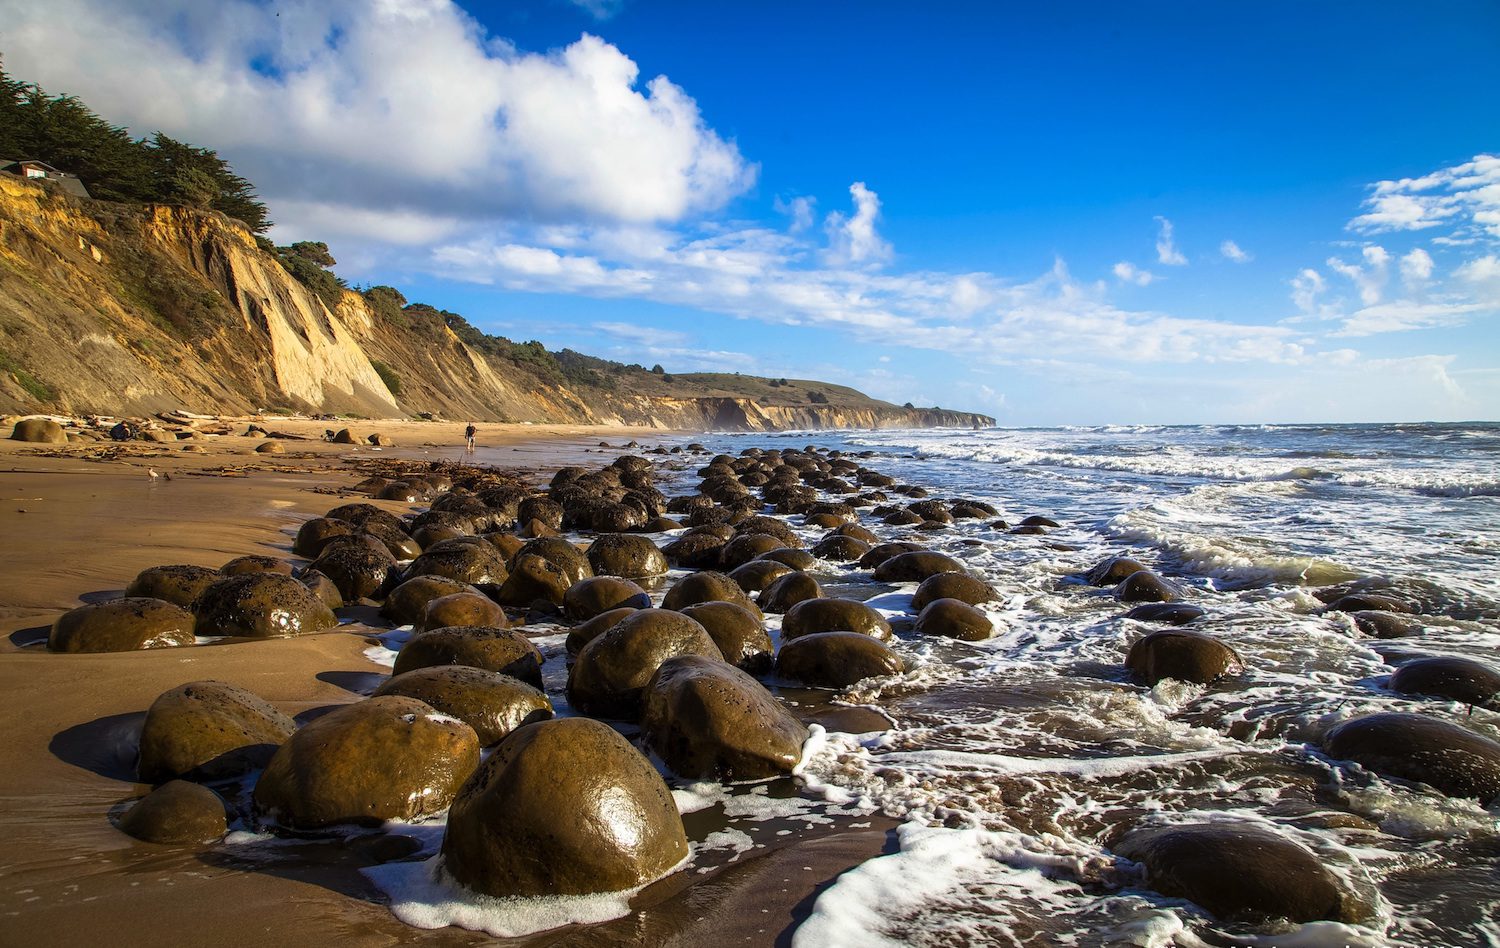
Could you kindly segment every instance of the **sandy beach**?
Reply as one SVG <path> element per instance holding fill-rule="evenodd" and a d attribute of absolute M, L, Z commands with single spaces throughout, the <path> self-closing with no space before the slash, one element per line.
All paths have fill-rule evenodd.
<path fill-rule="evenodd" d="M 247 688 L 294 716 L 357 700 L 388 671 L 363 655 L 370 642 L 357 627 L 287 639 L 107 654 L 52 654 L 41 647 L 52 619 L 75 605 L 117 596 L 139 569 L 177 562 L 215 567 L 238 555 L 259 554 L 288 558 L 296 525 L 344 501 L 338 493 L 361 479 L 353 460 L 374 457 L 462 457 L 462 424 L 366 423 L 397 442 L 385 450 L 287 439 L 285 455 L 256 454 L 256 440 L 234 436 L 197 440 L 205 454 L 141 442 L 44 446 L 0 441 L 1 522 L 9 539 L 0 605 L 0 687 L 9 734 L 0 758 L 0 819 L 9 830 L 0 864 L 0 917 L 8 944 L 69 945 L 107 935 L 114 944 L 466 944 L 488 939 L 457 928 L 421 931 L 396 920 L 357 869 L 379 861 L 379 854 L 337 844 L 289 845 L 270 858 L 243 859 L 224 847 L 176 847 L 138 842 L 114 827 L 109 817 L 151 788 L 134 779 L 135 740 L 146 709 L 159 693 L 191 680 L 215 679 Z M 645 909 L 613 923 L 534 936 L 536 944 L 629 944 L 773 943 L 786 938 L 821 886 L 889 845 L 884 823 L 871 828 L 796 833 L 714 872 L 671 875 L 636 899 Z M 507 449 L 516 465 L 541 473 L 594 456 L 599 441 L 649 443 L 662 432 L 648 430 L 482 425 L 481 449 Z M 273 431 L 321 437 L 324 421 L 258 422 Z M 409 512 L 406 504 L 379 502 L 394 513 Z"/>

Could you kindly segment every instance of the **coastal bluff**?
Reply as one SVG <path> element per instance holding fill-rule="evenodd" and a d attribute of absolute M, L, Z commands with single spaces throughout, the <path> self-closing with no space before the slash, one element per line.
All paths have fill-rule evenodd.
<path fill-rule="evenodd" d="M 132 205 L 84 199 L 9 175 L 0 175 L 0 413 L 145 414 L 180 409 L 212 415 L 281 410 L 385 418 L 423 415 L 511 422 L 632 425 L 695 430 L 762 431 L 795 429 L 989 426 L 989 416 L 943 409 L 897 406 L 830 383 L 721 374 L 671 374 L 569 354 L 585 367 L 565 373 L 547 350 L 482 335 L 457 317 L 424 306 L 374 305 L 368 292 L 306 285 L 291 274 L 268 247 L 238 221 L 217 213 L 170 205 Z"/>

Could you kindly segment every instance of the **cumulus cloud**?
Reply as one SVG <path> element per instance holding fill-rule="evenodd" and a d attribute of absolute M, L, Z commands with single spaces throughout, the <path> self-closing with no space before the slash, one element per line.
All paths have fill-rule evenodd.
<path fill-rule="evenodd" d="M 1177 249 L 1174 241 L 1172 221 L 1162 216 L 1158 216 L 1154 218 L 1159 226 L 1159 230 L 1156 247 L 1159 262 L 1164 265 L 1181 266 L 1188 264 L 1187 258 Z"/>
<path fill-rule="evenodd" d="M 1443 238 L 1447 242 L 1458 243 L 1479 238 L 1491 240 L 1500 237 L 1500 155 L 1481 154 L 1468 161 L 1420 177 L 1380 181 L 1370 187 L 1371 193 L 1364 203 L 1366 211 L 1349 222 L 1349 229 L 1367 233 L 1425 230 L 1438 227 L 1447 227 L 1454 235 Z"/>
<path fill-rule="evenodd" d="M 773 210 L 789 218 L 788 229 L 791 233 L 799 233 L 810 228 L 814 222 L 816 199 L 809 196 L 797 196 L 785 201 L 779 196 L 773 200 Z"/>
<path fill-rule="evenodd" d="M 1421 248 L 1416 248 L 1401 257 L 1400 266 L 1403 281 L 1410 287 L 1418 287 L 1426 283 L 1431 279 L 1435 265 L 1433 259 L 1427 251 Z"/>
<path fill-rule="evenodd" d="M 362 215 L 382 234 L 410 225 L 415 236 L 453 230 L 458 222 L 509 220 L 672 222 L 720 207 L 752 185 L 756 172 L 733 144 L 709 128 L 691 95 L 662 75 L 642 82 L 637 64 L 610 43 L 588 34 L 555 53 L 528 53 L 491 34 L 450 0 L 288 0 L 281 2 L 166 0 L 145 5 L 122 0 L 57 0 L 44 4 L 0 0 L 7 69 L 55 91 L 78 94 L 102 113 L 144 134 L 154 130 L 213 146 L 258 186 L 292 236 L 327 236 L 317 229 L 341 214 Z"/>
<path fill-rule="evenodd" d="M 855 208 L 853 216 L 847 216 L 840 212 L 831 212 L 824 221 L 829 241 L 827 259 L 836 264 L 880 264 L 891 257 L 891 246 L 876 232 L 876 222 L 879 216 L 881 204 L 877 194 L 866 186 L 864 182 L 855 182 L 849 189 Z"/>
<path fill-rule="evenodd" d="M 1225 239 L 1220 246 L 1220 253 L 1223 258 L 1235 263 L 1247 263 L 1253 259 L 1252 255 L 1245 251 L 1233 240 Z"/>
<path fill-rule="evenodd" d="M 1391 256 L 1384 248 L 1377 245 L 1372 245 L 1362 248 L 1363 265 L 1349 264 L 1338 258 L 1330 258 L 1326 261 L 1329 268 L 1353 282 L 1357 288 L 1361 302 L 1366 306 L 1372 306 L 1379 302 L 1388 279 L 1387 267 Z"/>
<path fill-rule="evenodd" d="M 1112 272 L 1119 281 L 1140 286 L 1147 286 L 1154 280 L 1154 276 L 1151 272 L 1139 269 L 1128 261 L 1122 261 L 1113 265 Z"/>
<path fill-rule="evenodd" d="M 1310 268 L 1303 268 L 1291 282 L 1293 302 L 1302 313 L 1308 315 L 1315 315 L 1320 311 L 1319 297 L 1326 289 L 1326 282 L 1319 272 Z"/>

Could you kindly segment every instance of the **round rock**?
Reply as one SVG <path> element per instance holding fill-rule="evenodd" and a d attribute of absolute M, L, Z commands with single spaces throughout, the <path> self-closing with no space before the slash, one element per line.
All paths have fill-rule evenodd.
<path fill-rule="evenodd" d="M 975 606 L 998 599 L 995 590 L 983 581 L 963 573 L 947 572 L 931 576 L 920 584 L 912 600 L 912 610 L 920 612 L 937 599 L 954 599 Z"/>
<path fill-rule="evenodd" d="M 595 538 L 588 550 L 587 558 L 593 573 L 600 576 L 615 576 L 632 579 L 660 576 L 668 571 L 669 565 L 665 556 L 655 543 L 643 536 L 626 534 L 603 534 Z"/>
<path fill-rule="evenodd" d="M 1149 570 L 1140 570 L 1131 574 L 1118 584 L 1114 594 L 1123 602 L 1174 602 L 1182 597 L 1181 590 Z"/>
<path fill-rule="evenodd" d="M 1475 706 L 1490 708 L 1494 707 L 1500 694 L 1500 671 L 1485 663 L 1458 657 L 1434 657 L 1415 660 L 1402 665 L 1390 676 L 1389 688 L 1399 693 L 1433 695 Z"/>
<path fill-rule="evenodd" d="M 682 614 L 697 621 L 704 627 L 720 650 L 726 661 L 751 674 L 760 675 L 770 671 L 774 659 L 773 644 L 761 618 L 739 605 L 725 602 L 709 602 L 686 607 L 681 610 Z"/>
<path fill-rule="evenodd" d="M 1459 725 L 1421 714 L 1389 712 L 1358 717 L 1335 726 L 1323 738 L 1323 748 L 1330 757 L 1354 761 L 1373 771 L 1409 781 L 1428 784 L 1448 796 L 1478 799 L 1483 806 L 1500 797 L 1500 743 Z"/>
<path fill-rule="evenodd" d="M 421 620 L 428 602 L 441 597 L 463 592 L 479 592 L 468 584 L 445 576 L 423 575 L 410 578 L 401 583 L 390 592 L 380 609 L 380 615 L 398 625 L 413 624 Z"/>
<path fill-rule="evenodd" d="M 613 576 L 601 576 L 582 580 L 569 587 L 564 596 L 563 605 L 565 614 L 574 621 L 584 621 L 618 608 L 646 609 L 651 607 L 650 596 L 633 581 Z"/>
<path fill-rule="evenodd" d="M 1212 636 L 1186 631 L 1164 630 L 1150 633 L 1133 644 L 1127 654 L 1126 667 L 1139 679 L 1152 686 L 1165 678 L 1206 685 L 1223 677 L 1241 674 L 1244 670 L 1243 660 L 1234 649 Z"/>
<path fill-rule="evenodd" d="M 665 594 L 662 605 L 663 609 L 678 610 L 689 605 L 712 601 L 726 601 L 740 605 L 757 614 L 759 610 L 738 583 L 723 573 L 704 571 L 689 575 L 680 580 Z"/>
<path fill-rule="evenodd" d="M 151 598 L 166 601 L 185 608 L 190 608 L 195 599 L 211 584 L 222 577 L 218 571 L 205 567 L 190 565 L 165 565 L 148 568 L 140 572 L 125 590 L 125 596 L 133 598 Z"/>
<path fill-rule="evenodd" d="M 911 552 L 900 553 L 882 562 L 875 568 L 874 577 L 877 582 L 901 583 L 906 582 L 921 582 L 935 575 L 943 573 L 965 573 L 963 565 L 952 557 L 931 550 L 919 550 Z"/>
<path fill-rule="evenodd" d="M 197 784 L 181 780 L 173 780 L 157 788 L 141 799 L 122 815 L 118 827 L 130 836 L 147 842 L 165 844 L 186 844 L 210 842 L 221 838 L 227 831 L 226 809 L 222 800 L 214 791 Z"/>
<path fill-rule="evenodd" d="M 162 693 L 149 708 L 141 732 L 137 770 L 140 781 L 154 784 L 178 778 L 213 779 L 234 776 L 265 766 L 278 747 L 297 729 L 294 721 L 260 697 L 244 689 L 218 681 L 198 681 L 179 686 Z"/>
<path fill-rule="evenodd" d="M 399 652 L 393 667 L 393 674 L 398 675 L 418 668 L 452 665 L 470 666 L 509 675 L 538 688 L 542 688 L 541 667 L 543 660 L 541 653 L 525 635 L 514 630 L 490 627 L 450 627 L 425 631 L 410 638 Z"/>
<path fill-rule="evenodd" d="M 818 633 L 840 631 L 857 633 L 883 641 L 890 639 L 892 632 L 889 622 L 877 611 L 865 603 L 853 600 L 834 598 L 804 600 L 795 605 L 783 616 L 781 634 L 783 641 Z"/>
<path fill-rule="evenodd" d="M 477 627 L 506 628 L 509 623 L 501 607 L 488 597 L 476 591 L 461 591 L 429 600 L 420 619 L 415 626 L 416 631 L 449 627 Z"/>
<path fill-rule="evenodd" d="M 946 637 L 966 641 L 978 641 L 989 638 L 994 634 L 993 623 L 986 614 L 974 606 L 957 599 L 942 598 L 931 601 L 919 614 L 914 625 L 915 631 L 921 635 Z"/>
<path fill-rule="evenodd" d="M 372 696 L 397 695 L 418 700 L 442 713 L 458 719 L 472 727 L 482 747 L 492 746 L 523 725 L 552 718 L 552 704 L 542 691 L 508 675 L 468 666 L 434 666 L 413 670 L 391 678 L 376 689 Z"/>
<path fill-rule="evenodd" d="M 781 677 L 798 681 L 813 687 L 844 688 L 868 677 L 880 677 L 899 674 L 904 670 L 904 664 L 896 653 L 874 637 L 853 632 L 833 631 L 805 635 L 784 643 L 776 659 L 775 670 Z"/>
<path fill-rule="evenodd" d="M 220 579 L 208 587 L 194 604 L 198 633 L 206 636 L 285 637 L 330 629 L 338 624 L 333 611 L 305 586 L 293 578 L 276 573 L 256 573 Z"/>
<path fill-rule="evenodd" d="M 567 688 L 570 701 L 581 713 L 630 721 L 639 714 L 642 690 L 660 665 L 668 659 L 682 655 L 700 655 L 722 660 L 723 656 L 704 627 L 686 615 L 663 609 L 644 609 L 627 616 L 583 647 L 570 671 Z"/>
<path fill-rule="evenodd" d="M 757 598 L 756 603 L 763 611 L 773 613 L 784 613 L 797 604 L 804 601 L 823 598 L 824 594 L 820 586 L 813 577 L 803 572 L 792 572 L 778 578 L 761 592 Z"/>
<path fill-rule="evenodd" d="M 196 622 L 193 613 L 163 599 L 132 597 L 80 606 L 61 615 L 51 625 L 46 648 L 52 652 L 75 653 L 116 652 L 193 645 Z"/>

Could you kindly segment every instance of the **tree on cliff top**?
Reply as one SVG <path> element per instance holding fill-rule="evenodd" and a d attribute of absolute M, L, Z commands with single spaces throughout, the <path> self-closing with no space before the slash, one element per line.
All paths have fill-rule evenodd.
<path fill-rule="evenodd" d="M 264 233 L 271 225 L 265 204 L 257 200 L 252 184 L 236 174 L 214 151 L 177 141 L 159 132 L 150 139 L 133 140 L 124 128 L 109 124 L 74 96 L 49 96 L 39 86 L 11 78 L 0 67 L 0 160 L 36 159 L 78 176 L 96 198 L 115 201 L 177 203 L 212 209 L 243 221 L 254 233 Z"/>

